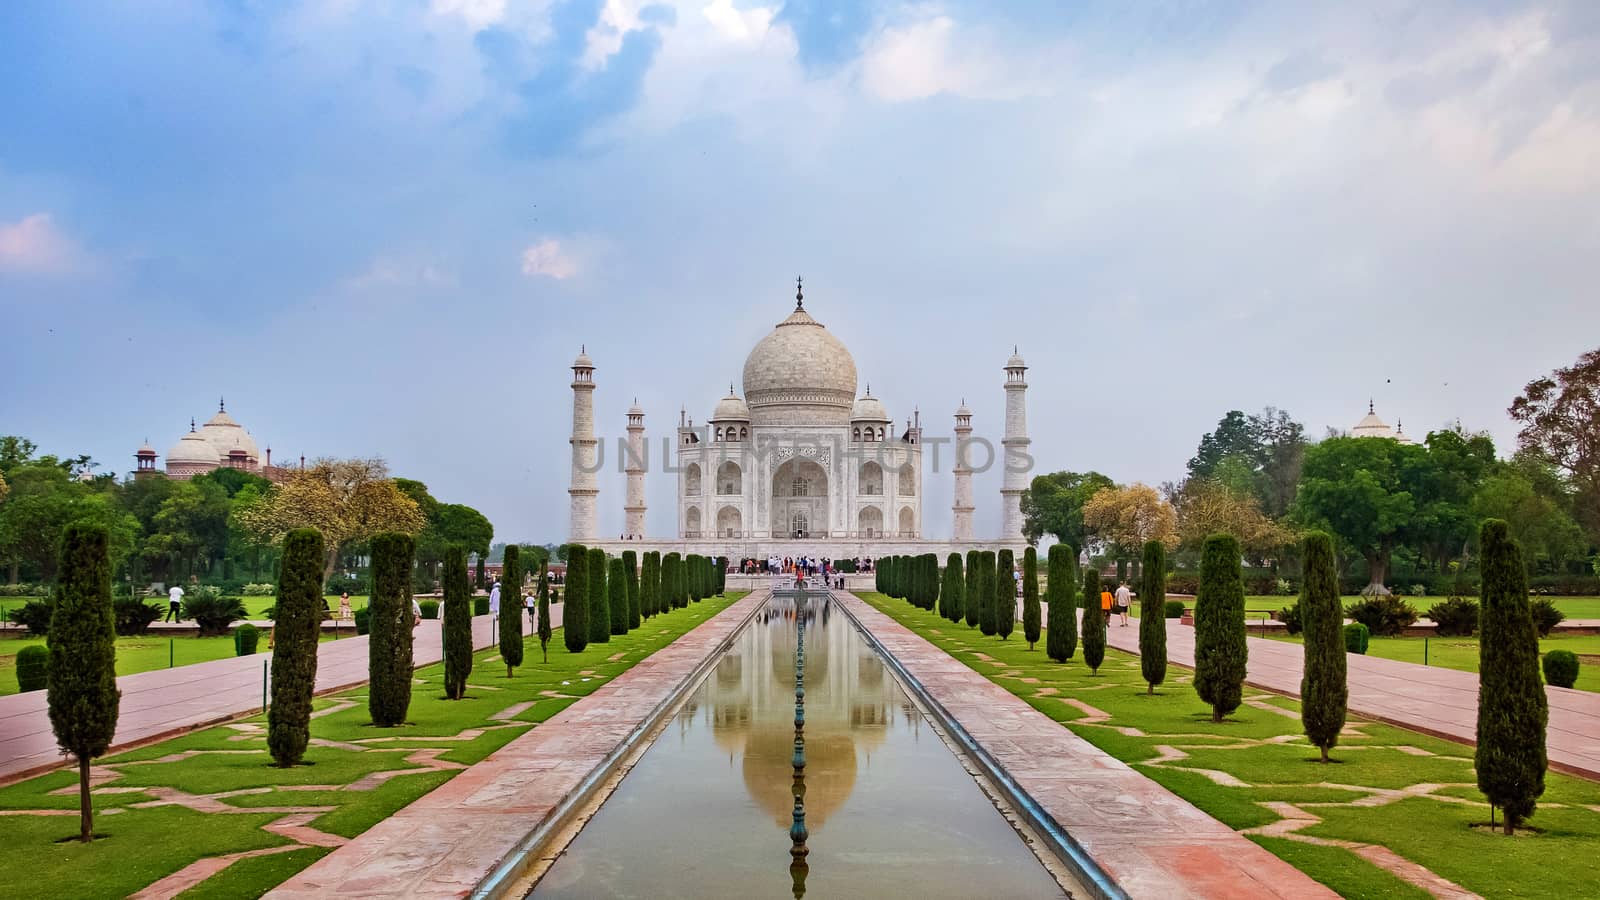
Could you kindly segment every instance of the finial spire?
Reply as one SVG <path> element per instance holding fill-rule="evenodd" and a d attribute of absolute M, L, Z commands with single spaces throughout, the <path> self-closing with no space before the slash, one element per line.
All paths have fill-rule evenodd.
<path fill-rule="evenodd" d="M 1374 409 L 1374 401 L 1369 397 L 1369 414 L 1374 414 L 1375 410 Z"/>
<path fill-rule="evenodd" d="M 219 396 L 219 412 L 225 411 L 225 397 Z"/>
<path fill-rule="evenodd" d="M 191 416 L 191 433 L 195 432 L 196 428 L 195 419 Z"/>
<path fill-rule="evenodd" d="M 736 396 L 733 381 L 730 380 L 729 385 L 730 397 Z"/>
<path fill-rule="evenodd" d="M 797 275 L 797 291 L 796 295 L 797 305 L 797 310 L 803 309 L 803 292 L 802 277 Z"/>

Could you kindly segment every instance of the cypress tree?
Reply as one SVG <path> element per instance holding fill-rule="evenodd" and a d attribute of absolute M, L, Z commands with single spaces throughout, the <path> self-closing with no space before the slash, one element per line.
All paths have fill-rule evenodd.
<path fill-rule="evenodd" d="M 111 596 L 111 571 L 108 530 L 101 526 L 75 522 L 64 529 L 59 546 L 60 580 L 55 592 L 47 641 L 49 660 L 46 683 L 48 714 L 59 748 L 77 760 L 79 773 L 80 842 L 92 841 L 93 812 L 90 778 L 91 759 L 106 753 L 115 734 L 121 696 L 115 681 L 115 620 Z"/>
<path fill-rule="evenodd" d="M 1304 537 L 1302 558 L 1303 578 L 1299 603 L 1304 645 L 1303 677 L 1301 684 L 1301 715 L 1304 731 L 1311 743 L 1320 749 L 1322 762 L 1326 763 L 1346 720 L 1348 694 L 1347 683 L 1347 660 L 1342 631 L 1343 617 L 1332 539 L 1326 532 L 1312 531 Z"/>
<path fill-rule="evenodd" d="M 1141 609 L 1139 641 L 1142 673 L 1148 687 L 1147 693 L 1153 694 L 1155 687 L 1164 681 L 1167 665 L 1165 614 L 1166 574 L 1165 547 L 1159 540 L 1145 543 L 1143 551 L 1140 597 Z"/>
<path fill-rule="evenodd" d="M 930 612 L 936 611 L 941 591 L 941 579 L 939 561 L 936 553 L 928 553 L 924 555 L 926 576 L 928 588 L 928 595 L 925 607 Z"/>
<path fill-rule="evenodd" d="M 477 559 L 476 570 L 476 587 L 479 591 L 487 589 L 485 561 L 484 555 L 479 554 Z"/>
<path fill-rule="evenodd" d="M 885 592 L 884 580 L 884 571 L 883 560 L 880 559 L 877 566 L 874 567 L 874 592 L 881 594 Z"/>
<path fill-rule="evenodd" d="M 678 599 L 678 609 L 687 608 L 690 602 L 690 589 L 689 584 L 690 570 L 686 560 L 681 560 L 678 569 L 678 583 L 677 587 Z"/>
<path fill-rule="evenodd" d="M 700 557 L 696 554 L 689 554 L 684 557 L 682 569 L 687 588 L 686 593 L 690 602 L 694 599 L 697 592 L 696 585 L 699 576 L 698 567 Z"/>
<path fill-rule="evenodd" d="M 1244 615 L 1244 595 L 1239 544 L 1230 534 L 1216 534 L 1207 538 L 1204 544 L 1200 576 L 1194 611 L 1196 646 L 1194 684 L 1201 699 L 1212 706 L 1214 722 L 1219 722 L 1241 704 L 1248 652 Z"/>
<path fill-rule="evenodd" d="M 1083 569 L 1081 640 L 1085 662 L 1091 669 L 1091 674 L 1097 674 L 1098 666 L 1103 663 L 1106 646 L 1106 632 L 1107 624 L 1100 597 L 1102 587 L 1099 572 L 1091 565 Z"/>
<path fill-rule="evenodd" d="M 1490 803 L 1504 809 L 1504 834 L 1512 835 L 1516 826 L 1534 813 L 1537 798 L 1543 794 L 1547 764 L 1546 741 L 1548 702 L 1541 679 L 1537 635 L 1533 622 L 1521 549 L 1509 535 L 1506 522 L 1489 518 L 1481 527 L 1480 681 L 1475 758 L 1478 786 Z"/>
<path fill-rule="evenodd" d="M 369 600 L 369 677 L 368 706 L 372 724 L 381 727 L 393 727 L 404 723 L 410 703 L 413 673 L 412 661 L 413 621 L 411 587 L 411 572 L 414 554 L 414 539 L 408 535 L 390 532 L 373 536 L 370 541 L 370 564 L 371 594 Z"/>
<path fill-rule="evenodd" d="M 573 653 L 583 652 L 589 642 L 590 622 L 588 564 L 588 549 L 579 543 L 568 546 L 564 609 L 563 637 L 566 649 Z"/>
<path fill-rule="evenodd" d="M 473 663 L 471 596 L 465 549 L 457 544 L 451 544 L 445 549 L 442 576 L 443 604 L 444 682 L 446 699 L 462 700 Z"/>
<path fill-rule="evenodd" d="M 995 601 L 995 619 L 996 631 L 1003 641 L 1014 631 L 1016 623 L 1016 583 L 1012 550 L 1004 549 L 998 552 L 996 572 Z"/>
<path fill-rule="evenodd" d="M 610 592 L 607 578 L 608 570 L 606 555 L 602 548 L 589 548 L 588 553 L 588 585 L 590 601 L 589 644 L 602 644 L 610 642 L 611 626 Z"/>
<path fill-rule="evenodd" d="M 981 553 L 977 550 L 970 550 L 966 552 L 965 571 L 965 580 L 962 613 L 966 625 L 970 628 L 978 626 L 981 616 L 982 601 L 980 597 L 981 587 L 980 571 Z"/>
<path fill-rule="evenodd" d="M 880 560 L 880 567 L 883 578 L 884 594 L 889 597 L 894 598 L 897 594 L 894 576 L 894 569 L 895 557 L 889 556 Z"/>
<path fill-rule="evenodd" d="M 498 624 L 500 654 L 507 667 L 507 678 L 512 677 L 514 668 L 523 664 L 524 650 L 522 635 L 522 588 L 523 576 L 520 557 L 520 546 L 509 543 L 504 549 L 502 583 L 503 593 Z"/>
<path fill-rule="evenodd" d="M 642 614 L 637 553 L 632 550 L 625 550 L 622 555 L 625 577 L 626 596 L 628 607 L 628 620 L 627 629 L 631 631 L 641 627 Z"/>
<path fill-rule="evenodd" d="M 677 591 L 680 557 L 677 552 L 669 552 L 663 558 L 660 574 L 661 589 L 660 594 L 660 611 L 667 612 L 677 608 L 678 604 Z"/>
<path fill-rule="evenodd" d="M 609 567 L 608 583 L 611 618 L 611 636 L 627 634 L 629 610 L 627 596 L 627 579 L 625 566 L 622 558 L 611 558 L 608 563 Z"/>
<path fill-rule="evenodd" d="M 953 623 L 960 621 L 963 613 L 964 587 L 964 571 L 961 554 L 952 552 L 947 559 L 943 576 L 943 584 L 940 596 L 940 612 L 943 617 Z"/>
<path fill-rule="evenodd" d="M 986 636 L 993 636 L 997 633 L 995 599 L 995 586 L 997 578 L 997 559 L 995 551 L 981 551 L 979 566 L 979 598 L 980 602 L 979 623 L 980 632 Z"/>
<path fill-rule="evenodd" d="M 1046 653 L 1052 660 L 1063 663 L 1075 654 L 1077 642 L 1077 622 L 1075 596 L 1077 588 L 1076 556 L 1071 547 L 1063 543 L 1057 543 L 1051 547 L 1047 557 L 1048 572 L 1046 598 L 1049 614 L 1046 639 Z"/>
<path fill-rule="evenodd" d="M 291 767 L 301 762 L 309 740 L 309 727 L 317 663 L 317 648 L 322 614 L 325 610 L 322 594 L 325 545 L 321 533 L 312 527 L 290 531 L 284 541 L 279 567 L 279 582 L 275 607 L 274 638 L 271 666 L 271 704 L 268 711 L 268 749 L 279 767 Z"/>
<path fill-rule="evenodd" d="M 540 563 L 539 582 L 536 588 L 537 632 L 541 646 L 542 661 L 548 664 L 548 643 L 552 634 L 550 615 L 550 588 L 548 574 L 548 557 Z"/>
<path fill-rule="evenodd" d="M 1023 565 L 1023 618 L 1024 636 L 1031 652 L 1040 636 L 1041 626 L 1040 600 L 1038 591 L 1037 556 L 1035 548 L 1031 546 L 1025 550 Z"/>
<path fill-rule="evenodd" d="M 718 557 L 716 560 L 716 596 L 725 596 L 726 590 L 726 577 L 729 560 L 727 557 Z"/>
<path fill-rule="evenodd" d="M 641 610 L 643 617 L 653 617 L 658 611 L 658 599 L 661 563 L 661 554 L 657 551 L 647 551 L 644 555 L 640 586 Z"/>

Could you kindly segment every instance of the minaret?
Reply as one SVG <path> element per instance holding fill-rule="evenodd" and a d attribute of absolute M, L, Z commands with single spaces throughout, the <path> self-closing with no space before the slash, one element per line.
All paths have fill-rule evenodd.
<path fill-rule="evenodd" d="M 1029 440 L 1027 436 L 1025 401 L 1026 384 L 1025 377 L 1026 366 L 1016 347 L 1005 367 L 1006 410 L 1002 460 L 1003 472 L 1002 500 L 1003 506 L 1001 540 L 1023 540 L 1023 518 L 1020 506 L 1021 496 L 1029 484 L 1031 461 L 1028 455 Z"/>
<path fill-rule="evenodd" d="M 952 540 L 960 542 L 973 540 L 973 514 L 975 509 L 972 490 L 972 471 L 970 465 L 968 446 L 972 430 L 970 410 L 963 401 L 955 414 L 955 448 Z"/>
<path fill-rule="evenodd" d="M 570 442 L 572 449 L 570 489 L 570 519 L 569 540 L 574 543 L 589 543 L 597 538 L 596 504 L 598 492 L 596 475 L 598 443 L 594 435 L 593 396 L 594 387 L 593 376 L 594 364 L 585 351 L 583 347 L 573 364 L 573 422 Z"/>
<path fill-rule="evenodd" d="M 634 404 L 627 413 L 628 455 L 625 468 L 626 478 L 626 494 L 624 510 L 624 533 L 629 538 L 643 538 L 646 528 L 645 473 L 647 469 L 647 448 L 644 432 L 644 414 L 635 397 Z"/>

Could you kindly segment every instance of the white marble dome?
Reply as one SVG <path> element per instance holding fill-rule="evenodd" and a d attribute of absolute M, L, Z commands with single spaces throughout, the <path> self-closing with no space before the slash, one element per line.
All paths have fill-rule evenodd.
<path fill-rule="evenodd" d="M 748 422 L 750 418 L 750 412 L 747 404 L 734 393 L 730 384 L 730 394 L 719 401 L 709 421 L 713 422 L 728 421 L 743 421 Z"/>
<path fill-rule="evenodd" d="M 176 465 L 201 465 L 213 467 L 219 465 L 222 458 L 215 446 L 197 431 L 192 430 L 180 439 L 166 454 L 166 462 L 169 467 Z"/>
<path fill-rule="evenodd" d="M 877 423 L 890 423 L 891 418 L 881 401 L 871 395 L 869 388 L 866 394 L 855 402 L 851 417 L 853 421 L 867 421 Z"/>
<path fill-rule="evenodd" d="M 259 451 L 256 443 L 248 431 L 229 415 L 223 407 L 201 427 L 199 434 L 214 447 L 219 457 L 226 459 L 233 450 L 242 450 L 248 460 L 254 461 L 259 459 Z"/>
<path fill-rule="evenodd" d="M 743 368 L 743 388 L 754 425 L 848 425 L 855 400 L 857 375 L 853 358 L 843 343 L 812 317 L 798 302 L 795 311 L 752 349 Z"/>

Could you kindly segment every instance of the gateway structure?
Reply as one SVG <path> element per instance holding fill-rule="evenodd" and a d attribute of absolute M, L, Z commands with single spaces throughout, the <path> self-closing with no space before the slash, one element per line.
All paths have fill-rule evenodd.
<path fill-rule="evenodd" d="M 654 549 L 736 558 L 805 555 L 844 557 L 959 551 L 974 546 L 1023 548 L 1021 499 L 1028 482 L 1024 360 L 1015 351 L 1005 365 L 1006 416 L 1003 452 L 992 459 L 1004 467 L 1002 535 L 979 541 L 973 535 L 972 455 L 967 449 L 972 433 L 972 414 L 963 401 L 955 413 L 954 436 L 935 456 L 954 478 L 952 540 L 934 541 L 923 539 L 924 485 L 928 472 L 922 423 L 916 411 L 899 425 L 869 387 L 858 395 L 856 362 L 844 344 L 806 310 L 798 284 L 794 310 L 752 349 L 743 366 L 743 396 L 732 386 L 700 426 L 682 410 L 673 440 L 677 491 L 675 538 L 651 538 L 645 532 L 648 457 L 643 410 L 635 402 L 626 420 L 624 532 L 615 539 L 598 534 L 596 474 L 602 454 L 593 428 L 594 363 L 585 351 L 574 360 L 570 541 L 613 551 Z"/>

